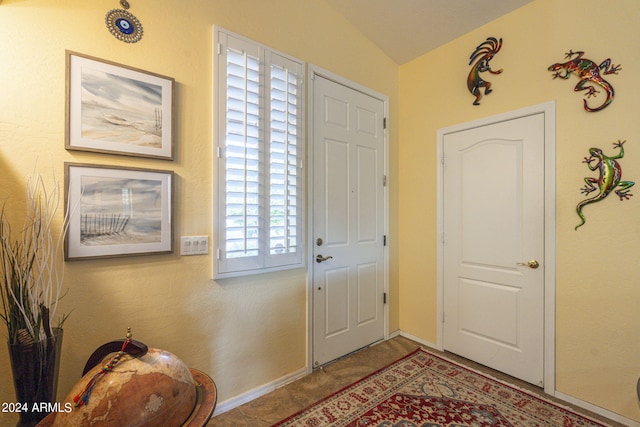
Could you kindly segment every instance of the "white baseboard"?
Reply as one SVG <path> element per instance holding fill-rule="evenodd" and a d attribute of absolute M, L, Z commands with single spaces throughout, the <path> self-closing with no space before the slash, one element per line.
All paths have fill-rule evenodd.
<path fill-rule="evenodd" d="M 557 398 L 563 401 L 582 408 L 609 419 L 623 424 L 630 427 L 640 427 L 640 423 L 622 416 L 618 414 L 605 409 L 569 395 L 556 391 L 554 395 Z"/>
<path fill-rule="evenodd" d="M 440 349 L 436 344 L 422 339 L 410 334 L 403 331 L 399 331 L 398 335 L 414 341 L 427 347 L 438 350 L 442 351 L 441 347 Z"/>
<path fill-rule="evenodd" d="M 224 401 L 216 405 L 215 411 L 213 416 L 215 416 L 235 408 L 239 406 L 271 392 L 307 375 L 310 371 L 305 367 L 294 372 L 244 393 Z"/>

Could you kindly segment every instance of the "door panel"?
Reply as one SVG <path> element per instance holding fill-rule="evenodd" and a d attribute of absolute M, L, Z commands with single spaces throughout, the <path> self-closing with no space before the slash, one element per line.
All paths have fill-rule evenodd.
<path fill-rule="evenodd" d="M 444 172 L 444 348 L 448 350 L 537 385 L 543 385 L 544 369 L 544 236 L 544 114 L 533 115 L 448 134 L 444 140 L 445 167 Z M 533 258 L 542 265 L 538 268 L 531 268 L 525 263 Z"/>
<path fill-rule="evenodd" d="M 493 283 L 474 280 L 461 279 L 459 292 L 460 298 L 460 307 L 464 308 L 460 314 L 460 330 L 464 333 L 474 336 L 480 339 L 517 347 L 518 341 L 517 323 L 512 320 L 517 317 L 518 296 L 519 292 L 517 288 L 498 285 Z M 488 312 L 484 308 L 493 305 L 500 306 L 500 310 Z"/>
<path fill-rule="evenodd" d="M 374 322 L 380 317 L 378 310 L 380 299 L 378 292 L 380 288 L 377 275 L 378 269 L 378 263 L 373 262 L 358 265 L 357 270 L 358 308 L 357 312 L 358 326 L 362 326 L 370 322 Z"/>
<path fill-rule="evenodd" d="M 383 123 L 384 103 L 380 100 L 317 75 L 313 81 L 314 98 L 313 149 L 314 157 L 313 240 L 314 244 L 313 279 L 313 362 L 322 365 L 341 356 L 384 338 L 384 312 L 383 308 L 384 278 L 383 234 L 384 230 L 384 138 Z M 319 263 L 314 259 L 318 255 L 327 259 Z"/>
<path fill-rule="evenodd" d="M 349 284 L 348 269 L 343 267 L 325 271 L 325 278 L 320 282 L 324 283 L 326 299 L 323 311 L 332 314 L 329 316 L 325 316 L 325 336 L 329 338 L 349 330 Z"/>
<path fill-rule="evenodd" d="M 349 179 L 349 147 L 347 142 L 328 139 L 324 141 L 325 149 L 321 160 L 323 164 L 324 188 L 325 207 L 324 212 L 324 229 L 323 238 L 328 246 L 349 244 L 349 231 L 350 221 L 349 204 L 350 192 L 348 183 Z"/>
<path fill-rule="evenodd" d="M 357 204 L 358 230 L 357 235 L 359 243 L 375 243 L 379 237 L 381 220 L 378 216 L 377 204 L 381 201 L 377 199 L 379 186 L 373 185 L 380 179 L 379 174 L 377 157 L 378 153 L 375 148 L 358 146 L 357 149 L 357 187 L 359 190 L 357 193 Z"/>

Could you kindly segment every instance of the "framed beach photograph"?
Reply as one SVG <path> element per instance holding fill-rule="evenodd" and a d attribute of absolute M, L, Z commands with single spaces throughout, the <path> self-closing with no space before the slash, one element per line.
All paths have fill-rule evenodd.
<path fill-rule="evenodd" d="M 169 171 L 71 163 L 65 163 L 65 202 L 69 224 L 65 245 L 65 260 L 91 259 L 96 258 L 169 253 L 173 253 L 173 222 L 172 218 L 173 172 Z"/>
<path fill-rule="evenodd" d="M 174 144 L 173 109 L 174 97 L 174 79 L 157 74 L 67 51 L 66 56 L 66 149 L 106 153 L 173 160 Z"/>

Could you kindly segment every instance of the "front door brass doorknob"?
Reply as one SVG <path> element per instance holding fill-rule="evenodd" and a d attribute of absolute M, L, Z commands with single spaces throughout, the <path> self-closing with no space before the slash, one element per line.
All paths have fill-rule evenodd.
<path fill-rule="evenodd" d="M 319 253 L 316 257 L 316 261 L 317 263 L 321 263 L 322 262 L 333 258 L 334 257 L 330 256 L 325 257 L 320 254 Z"/>

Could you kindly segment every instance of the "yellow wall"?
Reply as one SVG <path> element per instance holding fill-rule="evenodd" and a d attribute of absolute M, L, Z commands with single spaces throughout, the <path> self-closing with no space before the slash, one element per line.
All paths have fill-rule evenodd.
<path fill-rule="evenodd" d="M 132 9 L 146 30 L 141 42 L 130 45 L 115 40 L 104 27 L 104 13 L 116 6 L 82 0 L 2 0 L 0 12 L 0 200 L 22 200 L 25 178 L 38 162 L 38 169 L 48 174 L 52 164 L 61 181 L 63 161 L 169 169 L 176 171 L 176 236 L 212 234 L 212 186 L 212 27 L 214 23 L 341 75 L 390 96 L 391 332 L 398 328 L 425 341 L 436 342 L 436 162 L 436 129 L 552 100 L 557 100 L 557 390 L 635 420 L 640 420 L 634 384 L 640 372 L 640 344 L 637 336 L 640 266 L 634 259 L 640 248 L 637 200 L 618 202 L 614 197 L 586 208 L 587 224 L 576 233 L 575 205 L 582 197 L 577 191 L 588 171 L 581 161 L 592 145 L 612 151 L 611 142 L 626 138 L 625 178 L 639 181 L 640 138 L 638 69 L 640 53 L 636 46 L 640 6 L 636 0 L 618 0 L 604 4 L 599 0 L 538 0 L 399 68 L 320 0 L 160 0 L 152 2 L 132 1 Z M 219 401 L 227 400 L 306 366 L 306 273 L 302 270 L 212 282 L 212 256 L 181 257 L 173 255 L 67 262 L 65 310 L 74 309 L 66 325 L 60 393 L 64 396 L 79 375 L 88 355 L 100 344 L 122 336 L 130 325 L 137 339 L 178 354 L 187 364 L 211 374 L 220 389 Z M 64 151 L 65 48 L 176 78 L 177 153 L 175 162 Z M 572 91 L 577 80 L 552 80 L 547 65 L 561 60 L 568 49 L 584 49 L 588 57 L 598 61 L 610 57 L 624 69 L 609 79 L 616 89 L 615 103 L 600 113 L 583 112 L 580 95 Z M 495 91 L 474 108 L 465 83 L 470 51 L 489 35 L 503 37 L 505 45 L 492 64 L 505 72 L 491 78 Z M 0 351 L 0 402 L 13 401 L 6 351 Z M 0 425 L 14 419 L 0 413 Z"/>
<path fill-rule="evenodd" d="M 575 212 L 576 205 L 584 196 L 577 190 L 584 185 L 583 178 L 592 174 L 581 161 L 591 146 L 601 147 L 610 155 L 618 152 L 610 144 L 619 139 L 627 139 L 622 167 L 624 179 L 640 182 L 640 84 L 638 80 L 640 65 L 639 35 L 640 3 L 635 0 L 618 0 L 604 3 L 598 0 L 536 1 L 411 62 L 400 67 L 400 243 L 400 329 L 429 342 L 436 342 L 436 129 L 553 100 L 557 101 L 556 177 L 557 238 L 556 383 L 558 391 L 635 420 L 640 420 L 635 384 L 640 374 L 640 309 L 640 265 L 637 261 L 640 245 L 639 195 L 621 203 L 614 194 L 603 202 L 585 207 L 587 224 L 577 231 L 573 231 L 579 220 Z M 577 78 L 553 80 L 546 67 L 562 60 L 569 49 L 585 51 L 587 57 L 599 62 L 609 57 L 623 68 L 619 74 L 606 77 L 616 90 L 615 102 L 601 112 L 587 114 L 582 107 L 582 95 L 573 91 Z M 472 106 L 473 98 L 466 88 L 469 56 L 475 47 L 489 36 L 503 37 L 503 49 L 492 62 L 494 69 L 505 68 L 501 75 L 487 75 L 486 79 L 494 83 L 494 92 L 482 99 L 480 106 Z M 604 99 L 604 93 L 589 102 L 596 103 Z"/>
<path fill-rule="evenodd" d="M 4 0 L 0 7 L 0 198 L 19 205 L 24 191 L 24 181 L 36 165 L 46 176 L 53 166 L 58 179 L 63 182 L 63 165 L 65 161 L 175 170 L 177 177 L 175 197 L 175 235 L 212 235 L 212 26 L 216 24 L 362 84 L 390 97 L 391 123 L 398 123 L 398 67 L 321 0 L 181 0 L 131 1 L 131 12 L 139 18 L 145 30 L 142 40 L 134 45 L 117 41 L 106 29 L 103 18 L 108 10 L 119 7 L 117 1 L 103 2 L 80 0 Z M 65 311 L 73 310 L 65 328 L 59 397 L 63 398 L 78 378 L 89 354 L 102 343 L 123 337 L 130 325 L 136 339 L 176 354 L 190 366 L 206 372 L 216 380 L 220 403 L 305 367 L 307 339 L 306 271 L 300 270 L 212 282 L 212 256 L 181 257 L 177 254 L 170 255 L 67 262 L 65 283 L 70 290 L 63 302 Z M 65 49 L 169 76 L 176 79 L 176 158 L 174 162 L 68 151 L 64 149 L 65 107 Z M 398 328 L 397 244 L 391 241 L 391 332 Z M 6 351 L 0 351 L 0 402 L 14 401 Z M 397 126 L 391 130 L 391 176 L 397 175 Z M 397 181 L 391 184 L 391 223 L 397 224 Z M 9 426 L 14 418 L 0 413 L 0 424 Z M 397 235 L 397 226 L 391 225 L 391 235 Z"/>

